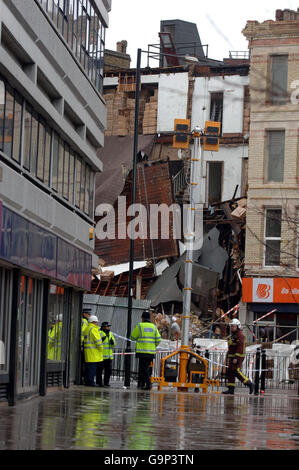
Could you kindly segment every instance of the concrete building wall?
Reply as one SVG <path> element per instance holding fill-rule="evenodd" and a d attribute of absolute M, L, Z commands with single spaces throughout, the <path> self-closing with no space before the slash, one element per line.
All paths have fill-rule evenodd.
<path fill-rule="evenodd" d="M 174 131 L 174 119 L 186 119 L 188 90 L 188 73 L 178 73 L 176 74 L 161 74 L 159 80 L 158 103 L 157 132 Z"/>
<path fill-rule="evenodd" d="M 2 40 L 0 44 L 0 73 L 7 81 L 46 121 L 94 171 L 102 171 L 102 164 L 96 154 L 96 149 L 104 145 L 104 131 L 106 124 L 106 109 L 104 99 L 92 84 L 67 44 L 37 0 L 0 0 L 0 29 L 2 33 Z M 94 241 L 89 239 L 89 229 L 92 224 L 80 216 L 75 210 L 58 201 L 47 188 L 41 189 L 35 182 L 24 177 L 20 168 L 14 169 L 3 161 L 0 164 L 2 175 L 2 182 L 0 182 L 0 197 L 4 204 L 45 228 L 54 232 L 93 255 Z M 107 5 L 97 0 L 96 3 L 108 25 Z M 46 84 L 45 89 L 41 89 L 39 79 L 42 75 Z M 65 110 L 74 117 L 73 123 L 65 114 Z M 19 60 L 15 53 L 13 43 L 18 48 Z M 56 100 L 49 96 L 54 93 Z M 99 265 L 94 257 L 95 266 Z M 29 64 L 22 64 L 22 59 Z M 10 39 L 8 44 L 7 39 L 9 34 Z"/>
<path fill-rule="evenodd" d="M 194 88 L 192 110 L 192 129 L 196 126 L 204 127 L 205 120 L 209 120 L 210 114 L 210 95 L 214 92 L 223 92 L 223 134 L 228 133 L 243 133 L 244 87 L 249 84 L 249 77 L 233 76 L 221 77 L 216 77 L 196 77 Z"/>

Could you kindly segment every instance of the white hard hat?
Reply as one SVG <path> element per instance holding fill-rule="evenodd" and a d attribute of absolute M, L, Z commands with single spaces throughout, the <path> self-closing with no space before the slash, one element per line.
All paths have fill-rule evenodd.
<path fill-rule="evenodd" d="M 89 323 L 98 322 L 99 322 L 98 318 L 96 317 L 98 316 L 92 315 L 91 315 L 88 320 Z"/>
<path fill-rule="evenodd" d="M 173 323 L 174 322 L 178 321 L 177 320 L 177 319 L 174 315 L 172 318 Z"/>
<path fill-rule="evenodd" d="M 232 319 L 229 324 L 231 326 L 235 325 L 239 327 L 240 329 L 241 325 L 241 324 L 239 320 L 237 319 Z"/>
<path fill-rule="evenodd" d="M 56 317 L 56 321 L 63 321 L 63 314 L 57 314 Z"/>

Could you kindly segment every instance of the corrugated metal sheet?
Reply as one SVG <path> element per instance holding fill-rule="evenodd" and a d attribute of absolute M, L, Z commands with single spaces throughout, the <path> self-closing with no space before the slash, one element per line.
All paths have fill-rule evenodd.
<path fill-rule="evenodd" d="M 136 187 L 136 204 L 141 204 L 148 209 L 151 204 L 166 204 L 169 208 L 174 202 L 172 187 L 172 181 L 169 166 L 169 162 L 156 162 L 149 164 L 140 163 L 137 168 Z M 157 259 L 178 256 L 178 245 L 177 240 L 173 239 L 173 231 L 172 216 L 170 216 L 169 229 L 169 239 L 161 239 L 161 228 L 159 227 L 157 240 L 150 240 L 149 227 L 149 223 L 147 229 L 147 240 L 136 239 L 134 246 L 134 261 L 150 259 Z M 122 263 L 128 261 L 130 257 L 130 238 L 125 239 L 105 240 L 95 240 L 95 253 L 105 261 L 106 265 L 110 265 Z M 131 204 L 132 172 L 128 177 L 123 191 L 121 195 L 126 197 L 127 209 Z M 117 209 L 117 204 L 115 204 L 116 222 L 116 237 L 118 234 L 118 226 L 125 232 L 131 218 L 127 216 L 125 221 L 121 219 Z M 96 218 L 96 223 L 99 219 L 100 218 Z M 142 167 L 144 164 L 144 173 Z"/>
<path fill-rule="evenodd" d="M 111 331 L 126 338 L 127 330 L 128 298 L 107 297 L 89 294 L 85 294 L 83 298 L 83 307 L 92 308 L 92 313 L 98 317 L 100 323 L 104 321 L 107 321 L 111 323 Z M 150 307 L 150 300 L 137 300 L 133 299 L 132 316 L 132 330 L 141 319 L 142 312 Z M 121 348 L 126 346 L 126 340 L 120 338 L 116 338 L 117 342 L 117 348 Z"/>

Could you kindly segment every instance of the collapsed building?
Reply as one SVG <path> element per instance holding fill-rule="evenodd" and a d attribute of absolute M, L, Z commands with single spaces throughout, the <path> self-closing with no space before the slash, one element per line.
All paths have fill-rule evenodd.
<path fill-rule="evenodd" d="M 204 201 L 204 242 L 202 248 L 195 253 L 193 269 L 192 306 L 194 334 L 199 334 L 203 325 L 238 303 L 241 297 L 240 279 L 242 275 L 245 238 L 248 150 L 250 105 L 249 96 L 249 61 L 245 54 L 241 59 L 231 54 L 229 58 L 222 61 L 214 61 L 206 56 L 201 47 L 198 64 L 163 63 L 158 67 L 148 67 L 141 69 L 141 87 L 139 92 L 138 149 L 138 161 L 136 175 L 136 203 L 145 208 L 147 216 L 152 205 L 176 206 L 183 212 L 184 205 L 189 204 L 190 162 L 194 144 L 192 138 L 188 149 L 173 148 L 174 119 L 190 119 L 192 129 L 196 126 L 204 127 L 206 120 L 221 122 L 221 135 L 219 153 L 203 151 L 201 184 Z M 95 251 L 101 260 L 98 272 L 94 272 L 91 293 L 103 296 L 128 297 L 128 277 L 130 253 L 130 237 L 126 229 L 132 218 L 127 212 L 131 204 L 136 74 L 136 69 L 112 69 L 105 74 L 104 95 L 107 106 L 107 127 L 105 135 L 105 147 L 98 153 L 105 169 L 96 178 L 96 208 L 99 203 L 103 210 L 96 212 L 96 221 L 102 232 L 110 210 L 114 217 L 113 236 L 99 239 L 96 232 Z M 133 291 L 135 299 L 149 299 L 156 315 L 157 323 L 167 315 L 177 315 L 178 320 L 182 310 L 184 279 L 184 239 L 183 230 L 178 238 L 174 233 L 174 211 L 169 211 L 166 225 L 169 230 L 169 237 L 164 239 L 160 222 L 158 233 L 154 239 L 147 228 L 139 227 L 140 238 L 135 239 Z M 225 328 L 216 334 L 225 335 Z"/>

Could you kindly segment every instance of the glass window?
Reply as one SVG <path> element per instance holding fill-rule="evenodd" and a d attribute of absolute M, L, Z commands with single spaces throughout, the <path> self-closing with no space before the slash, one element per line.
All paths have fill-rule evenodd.
<path fill-rule="evenodd" d="M 9 360 L 10 338 L 11 305 L 12 297 L 12 272 L 9 270 L 0 267 L 0 372 L 8 372 Z"/>
<path fill-rule="evenodd" d="M 7 156 L 11 157 L 12 155 L 13 133 L 13 124 L 14 102 L 14 98 L 12 92 L 7 89 L 6 90 L 6 100 L 5 113 L 4 136 L 4 142 L 3 151 Z"/>
<path fill-rule="evenodd" d="M 54 131 L 53 146 L 53 153 L 52 172 L 52 188 L 57 191 L 58 191 L 58 170 L 59 150 L 59 138 L 58 134 Z"/>
<path fill-rule="evenodd" d="M 37 116 L 34 113 L 32 116 L 32 126 L 31 135 L 30 156 L 30 172 L 34 174 L 35 176 L 37 173 L 37 159 L 38 139 L 38 120 Z"/>
<path fill-rule="evenodd" d="M 63 197 L 66 197 L 64 198 L 69 199 L 69 175 L 70 155 L 70 150 L 68 145 L 66 144 L 65 143 L 64 162 L 64 171 L 63 190 Z"/>
<path fill-rule="evenodd" d="M 68 198 L 70 203 L 73 204 L 74 202 L 74 195 L 75 175 L 75 159 L 73 151 L 71 149 L 70 154 L 70 161 L 69 180 L 69 196 Z"/>
<path fill-rule="evenodd" d="M 18 336 L 17 341 L 18 348 L 17 359 L 17 393 L 23 393 L 31 391 L 38 391 L 39 385 L 40 364 L 41 350 L 41 328 L 43 297 L 43 282 L 26 276 L 21 276 L 20 287 L 20 293 L 17 323 Z"/>
<path fill-rule="evenodd" d="M 95 178 L 95 174 L 92 170 L 91 172 L 90 177 L 90 191 L 89 208 L 89 215 L 92 219 L 93 218 L 94 206 L 94 190 Z"/>
<path fill-rule="evenodd" d="M 87 214 L 89 214 L 89 208 L 90 190 L 90 169 L 87 164 L 86 168 L 86 172 L 85 191 L 85 201 L 84 212 Z"/>
<path fill-rule="evenodd" d="M 50 174 L 51 144 L 51 129 L 48 127 L 46 127 L 45 132 L 45 155 L 44 174 L 44 182 L 48 185 L 49 185 L 50 179 Z"/>
<path fill-rule="evenodd" d="M 288 69 L 288 55 L 278 55 L 271 57 L 271 86 L 270 95 L 271 103 L 275 105 L 281 105 L 287 103 Z"/>
<path fill-rule="evenodd" d="M 290 344 L 294 341 L 298 340 L 298 315 L 290 313 L 276 313 L 276 339 L 281 338 L 281 342 Z"/>
<path fill-rule="evenodd" d="M 29 170 L 30 168 L 30 156 L 31 136 L 31 124 L 32 118 L 31 111 L 28 105 L 26 105 L 25 115 L 24 130 L 24 141 L 23 160 L 23 164 L 25 168 Z"/>
<path fill-rule="evenodd" d="M 281 223 L 282 213 L 281 209 L 266 209 L 266 215 L 265 238 L 265 266 L 280 266 L 280 257 L 281 235 Z"/>
<path fill-rule="evenodd" d="M 285 149 L 285 130 L 279 130 L 277 131 L 268 131 L 268 158 L 267 177 L 267 181 L 280 182 L 284 182 L 284 171 Z"/>
<path fill-rule="evenodd" d="M 71 331 L 70 354 L 71 361 L 70 378 L 70 382 L 74 383 L 76 378 L 78 358 L 80 353 L 80 343 L 78 339 L 80 337 L 81 331 L 80 323 L 77 321 L 80 316 L 80 306 L 81 308 L 80 294 L 73 291 L 72 294 L 71 320 Z"/>
<path fill-rule="evenodd" d="M 64 340 L 63 342 L 64 334 L 64 298 L 65 292 L 64 288 L 51 284 L 50 288 L 48 306 L 49 312 L 48 319 L 48 344 L 47 355 L 48 361 L 60 361 L 64 360 Z"/>
<path fill-rule="evenodd" d="M 44 176 L 45 156 L 45 127 L 43 123 L 39 122 L 38 143 L 38 149 L 37 170 L 37 177 L 42 181 L 44 181 Z"/>
<path fill-rule="evenodd" d="M 5 85 L 3 81 L 1 79 L 0 82 L 0 149 L 3 150 L 3 144 L 4 140 L 3 139 L 4 129 L 5 105 Z"/>
<path fill-rule="evenodd" d="M 84 212 L 85 206 L 85 187 L 86 169 L 86 165 L 82 160 L 81 165 L 81 176 L 80 195 L 80 209 L 83 213 Z"/>
<path fill-rule="evenodd" d="M 80 157 L 77 157 L 76 160 L 76 198 L 75 205 L 78 207 L 80 207 L 80 202 L 81 184 L 81 161 Z"/>
<path fill-rule="evenodd" d="M 64 166 L 64 143 L 61 138 L 59 142 L 59 157 L 58 168 L 58 191 L 59 195 L 63 196 L 63 186 Z"/>
<path fill-rule="evenodd" d="M 21 157 L 21 147 L 22 125 L 22 98 L 17 95 L 15 95 L 14 116 L 14 123 L 13 144 L 13 157 L 16 161 L 20 163 Z"/>

